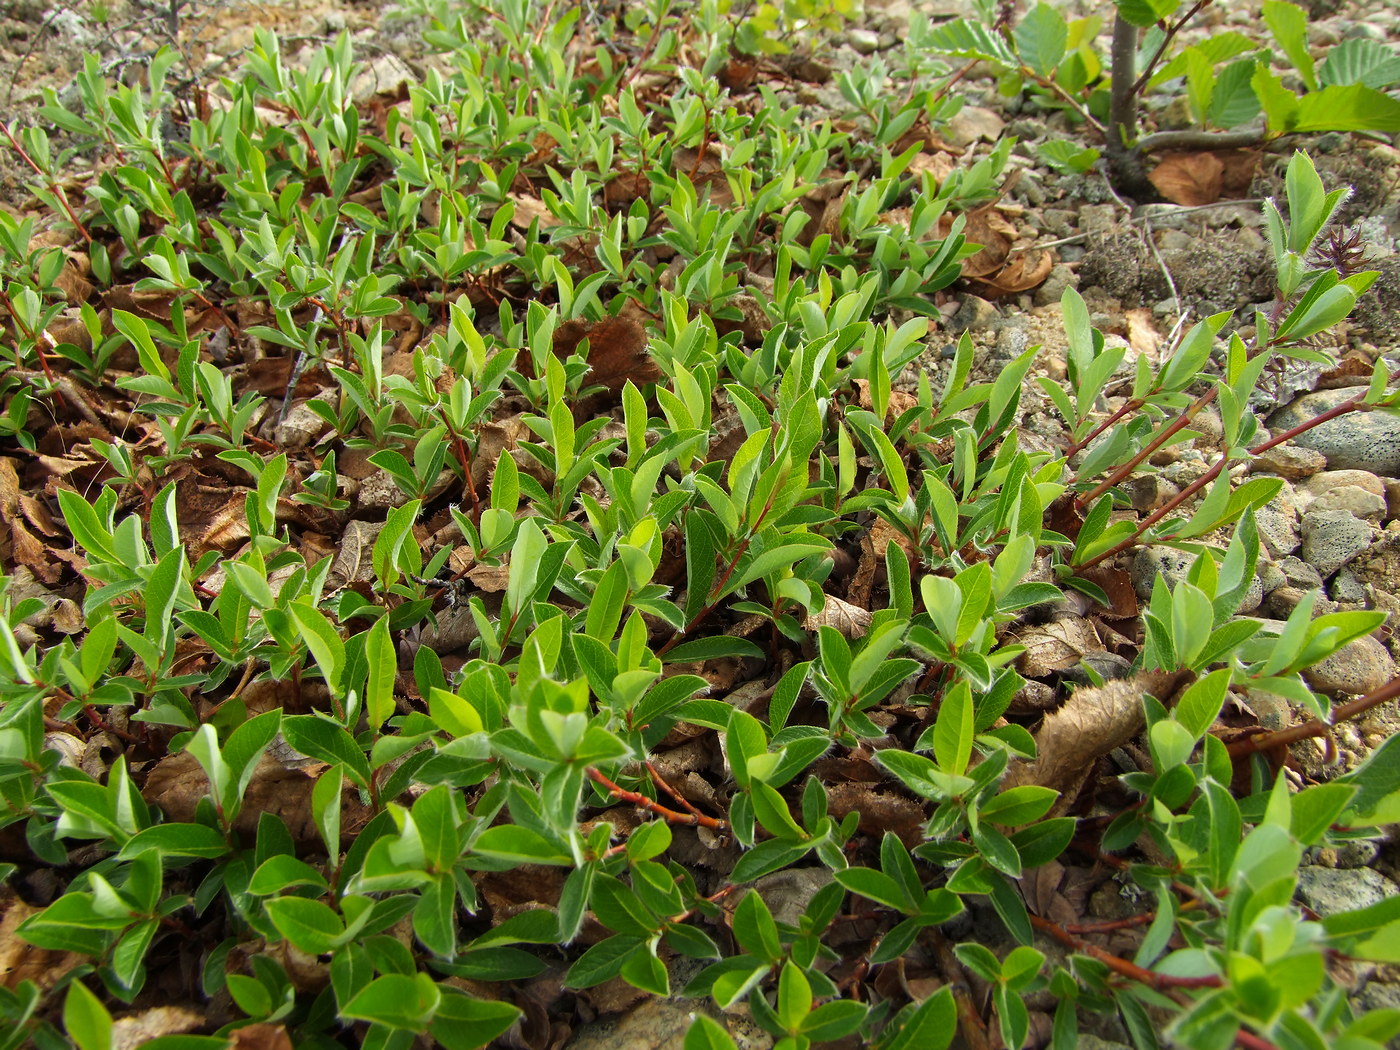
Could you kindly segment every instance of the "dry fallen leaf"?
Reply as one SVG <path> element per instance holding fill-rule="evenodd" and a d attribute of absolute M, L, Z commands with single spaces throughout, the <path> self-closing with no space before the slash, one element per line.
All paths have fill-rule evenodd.
<path fill-rule="evenodd" d="M 1162 196 L 1173 203 L 1188 206 L 1197 206 L 1214 203 L 1220 199 L 1223 187 L 1224 165 L 1214 153 L 1207 152 L 1167 154 L 1149 175 L 1149 180 Z"/>
<path fill-rule="evenodd" d="M 1037 756 L 1033 761 L 1014 761 L 1003 779 L 1002 789 L 1029 784 L 1050 787 L 1063 793 L 1057 807 L 1068 807 L 1097 759 L 1125 743 L 1143 729 L 1144 720 L 1141 699 L 1143 692 L 1166 701 L 1184 677 L 1182 673 L 1142 672 L 1130 678 L 1108 681 L 1103 686 L 1077 689 L 1061 709 L 1047 716 L 1036 735 Z"/>

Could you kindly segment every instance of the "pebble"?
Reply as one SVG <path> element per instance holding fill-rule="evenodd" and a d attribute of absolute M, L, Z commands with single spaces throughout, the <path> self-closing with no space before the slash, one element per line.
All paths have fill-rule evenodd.
<path fill-rule="evenodd" d="M 1324 918 L 1333 915 L 1370 906 L 1400 892 L 1396 884 L 1372 868 L 1341 869 L 1315 865 L 1303 865 L 1298 870 L 1297 896 L 1305 904 Z"/>
<path fill-rule="evenodd" d="M 1326 578 L 1370 546 L 1374 533 L 1373 527 L 1368 523 L 1344 511 L 1320 511 L 1304 513 L 1301 524 L 1303 560 L 1311 564 Z"/>
<path fill-rule="evenodd" d="M 872 54 L 880 47 L 880 39 L 878 34 L 870 30 L 861 28 L 850 29 L 847 35 L 847 43 L 858 53 L 864 55 Z"/>
<path fill-rule="evenodd" d="M 1326 458 L 1330 469 L 1357 469 L 1384 476 L 1400 477 L 1400 418 L 1373 411 L 1369 412 L 1352 412 L 1324 422 L 1295 436 L 1292 440 L 1295 444 L 1321 452 Z M 1318 391 L 1303 395 L 1273 415 L 1268 424 L 1276 431 L 1291 429 L 1362 393 L 1358 387 Z"/>
<path fill-rule="evenodd" d="M 1382 479 L 1367 471 L 1351 469 L 1352 470 L 1330 470 L 1324 471 L 1310 478 L 1298 487 L 1299 491 L 1318 496 L 1334 489 L 1346 486 L 1356 486 L 1383 498 L 1385 494 L 1385 487 Z"/>
<path fill-rule="evenodd" d="M 1357 485 L 1345 485 L 1330 490 L 1316 497 L 1308 506 L 1309 512 L 1332 511 L 1344 512 L 1354 517 L 1379 523 L 1386 511 L 1386 499 Z"/>
<path fill-rule="evenodd" d="M 1302 672 L 1305 680 L 1315 690 L 1330 696 L 1341 694 L 1361 695 L 1374 691 L 1387 683 L 1396 673 L 1395 662 L 1381 642 L 1368 634 L 1354 640 L 1332 655 Z"/>
<path fill-rule="evenodd" d="M 1005 123 L 997 113 L 984 107 L 966 106 L 950 119 L 945 129 L 945 137 L 950 145 L 963 149 L 977 141 L 996 142 L 1004 131 Z"/>
<path fill-rule="evenodd" d="M 1044 283 L 1034 293 L 1033 302 L 1036 307 L 1047 306 L 1059 302 L 1066 288 L 1078 288 L 1078 276 L 1067 264 L 1059 263 L 1052 268 Z"/>
<path fill-rule="evenodd" d="M 1258 454 L 1254 459 L 1253 468 L 1257 471 L 1268 472 L 1287 479 L 1299 479 L 1308 477 L 1324 470 L 1327 464 L 1326 456 L 1314 449 L 1301 447 L 1291 442 L 1287 442 Z"/>

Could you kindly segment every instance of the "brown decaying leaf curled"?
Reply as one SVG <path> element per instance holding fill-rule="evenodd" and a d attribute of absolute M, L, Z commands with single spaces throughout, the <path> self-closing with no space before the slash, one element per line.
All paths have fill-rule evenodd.
<path fill-rule="evenodd" d="M 1002 790 L 1029 784 L 1050 787 L 1063 793 L 1056 810 L 1068 806 L 1098 759 L 1128 741 L 1145 727 L 1141 697 L 1145 693 L 1166 701 L 1187 677 L 1185 672 L 1141 672 L 1130 678 L 1106 681 L 1103 686 L 1077 689 L 1059 710 L 1047 716 L 1035 736 L 1038 757 L 1031 761 L 1014 761 L 1003 779 Z"/>

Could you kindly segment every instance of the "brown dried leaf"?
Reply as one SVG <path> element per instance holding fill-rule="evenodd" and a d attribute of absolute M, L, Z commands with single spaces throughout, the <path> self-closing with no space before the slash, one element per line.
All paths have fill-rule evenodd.
<path fill-rule="evenodd" d="M 1130 678 L 1108 681 L 1101 687 L 1078 688 L 1060 710 L 1046 717 L 1036 735 L 1037 757 L 1031 761 L 1014 761 L 1003 780 L 1002 789 L 1029 784 L 1050 787 L 1063 793 L 1059 806 L 1067 807 L 1097 760 L 1128 741 L 1143 728 L 1142 694 L 1146 693 L 1165 701 L 1184 677 L 1183 673 L 1142 672 Z"/>
<path fill-rule="evenodd" d="M 293 1044 L 284 1026 L 267 1023 L 256 1023 L 234 1030 L 230 1050 L 293 1050 Z"/>
<path fill-rule="evenodd" d="M 992 205 L 986 205 L 967 214 L 964 235 L 968 243 L 982 246 L 978 252 L 961 262 L 963 278 L 983 278 L 997 273 L 1005 266 L 1017 233 L 1016 228 Z M 951 229 L 951 218 L 947 224 Z"/>
<path fill-rule="evenodd" d="M 311 811 L 311 792 L 324 764 L 315 763 L 300 767 L 285 766 L 269 753 L 259 761 L 243 797 L 243 805 L 235 825 L 241 835 L 255 835 L 259 816 L 265 812 L 281 818 L 296 842 L 309 846 L 319 842 L 319 833 Z M 170 820 L 186 822 L 194 821 L 196 807 L 209 790 L 207 777 L 192 754 L 186 751 L 169 755 L 152 767 L 141 794 L 147 802 L 159 806 Z M 347 786 L 342 795 L 342 836 L 352 840 L 370 819 L 371 811 L 360 802 L 357 791 Z"/>
<path fill-rule="evenodd" d="M 7 890 L 0 894 L 0 985 L 11 990 L 26 980 L 34 981 L 42 990 L 51 987 L 68 973 L 87 960 L 80 954 L 39 948 L 22 940 L 16 932 L 21 923 L 41 910 L 26 903 Z"/>
<path fill-rule="evenodd" d="M 1029 626 L 1011 636 L 1014 642 L 1025 646 L 1026 650 L 1016 661 L 1017 671 L 1026 677 L 1041 677 L 1074 665 L 1088 652 L 1101 650 L 1102 646 L 1089 620 L 1079 617 L 1068 617 L 1042 625 Z"/>
<path fill-rule="evenodd" d="M 1012 257 L 1005 267 L 990 277 L 974 281 L 973 285 L 984 298 L 993 299 L 1026 291 L 1037 287 L 1045 281 L 1053 268 L 1054 256 L 1048 252 L 1021 252 Z"/>
<path fill-rule="evenodd" d="M 1124 314 L 1127 324 L 1127 338 L 1131 347 L 1141 353 L 1155 356 L 1162 342 L 1162 337 L 1154 325 L 1152 311 L 1144 307 L 1125 310 Z"/>
<path fill-rule="evenodd" d="M 134 1050 L 161 1036 L 174 1036 L 196 1031 L 206 1024 L 205 1012 L 182 1006 L 159 1006 L 116 1019 L 113 1023 L 111 1045 L 112 1050 Z M 247 1044 L 246 1049 L 266 1047 L 270 1050 L 282 1050 L 267 1044 Z"/>
<path fill-rule="evenodd" d="M 830 594 L 826 595 L 824 608 L 819 612 L 808 615 L 803 621 L 802 625 L 805 630 L 815 631 L 822 626 L 829 626 L 834 628 L 847 639 L 861 638 L 866 634 L 873 619 L 873 614 L 867 609 L 854 605 Z"/>
<path fill-rule="evenodd" d="M 1173 203 L 1188 206 L 1198 206 L 1213 203 L 1220 199 L 1223 187 L 1224 164 L 1213 152 L 1180 153 L 1167 154 L 1149 175 L 1149 180 L 1162 196 Z"/>
<path fill-rule="evenodd" d="M 905 795 L 886 793 L 878 789 L 878 785 L 854 782 L 838 782 L 828 785 L 828 809 L 833 818 L 839 821 L 852 811 L 860 812 L 859 829 L 866 834 L 879 837 L 886 831 L 893 831 L 906 845 L 911 846 L 923 840 L 925 814 L 921 804 Z"/>
<path fill-rule="evenodd" d="M 1097 585 L 1105 592 L 1110 604 L 1106 615 L 1113 619 L 1128 619 L 1139 614 L 1139 602 L 1128 573 L 1124 570 L 1109 565 L 1100 565 L 1081 570 L 1076 575 Z"/>

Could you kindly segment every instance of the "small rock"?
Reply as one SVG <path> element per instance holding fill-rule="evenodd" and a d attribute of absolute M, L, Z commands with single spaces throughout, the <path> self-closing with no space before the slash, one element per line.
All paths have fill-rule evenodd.
<path fill-rule="evenodd" d="M 1308 506 L 1309 513 L 1328 511 L 1344 512 L 1356 518 L 1379 523 L 1386 511 L 1386 501 L 1383 497 L 1356 485 L 1346 485 L 1331 489 L 1316 497 Z"/>
<path fill-rule="evenodd" d="M 1355 486 L 1382 497 L 1386 494 L 1383 480 L 1369 471 L 1352 469 L 1323 471 L 1309 478 L 1297 487 L 1297 491 L 1312 496 L 1320 496 L 1331 490 L 1347 486 Z"/>
<path fill-rule="evenodd" d="M 1246 691 L 1246 702 L 1257 718 L 1260 726 L 1267 730 L 1276 731 L 1291 724 L 1292 714 L 1291 705 L 1287 698 L 1267 691 L 1250 689 Z"/>
<path fill-rule="evenodd" d="M 1303 589 L 1290 586 L 1278 587 L 1269 593 L 1267 600 L 1263 605 L 1263 611 L 1270 616 L 1278 618 L 1280 623 L 1291 615 L 1299 603 L 1310 593 L 1315 593 L 1314 589 Z M 1319 615 L 1339 610 L 1336 603 L 1327 598 L 1317 598 L 1313 607 L 1313 615 Z"/>
<path fill-rule="evenodd" d="M 1290 556 L 1281 559 L 1277 564 L 1284 577 L 1288 586 L 1295 587 L 1302 590 L 1319 589 L 1323 586 L 1323 580 L 1321 574 L 1310 564 L 1296 557 Z"/>
<path fill-rule="evenodd" d="M 1396 672 L 1395 662 L 1382 644 L 1372 636 L 1365 635 L 1349 643 L 1340 650 L 1321 662 L 1303 671 L 1303 677 L 1313 689 L 1330 696 L 1341 693 L 1361 695 L 1374 691 L 1393 678 Z"/>
<path fill-rule="evenodd" d="M 1069 267 L 1062 263 L 1054 266 L 1044 282 L 1034 293 L 1033 302 L 1035 306 L 1047 306 L 1059 302 L 1066 288 L 1077 288 L 1078 284 L 1077 274 Z"/>
<path fill-rule="evenodd" d="M 1372 525 L 1345 512 L 1325 510 L 1304 514 L 1301 522 L 1303 560 L 1311 564 L 1326 578 L 1370 546 L 1374 532 Z"/>
<path fill-rule="evenodd" d="M 1331 469 L 1361 469 L 1380 476 L 1400 477 L 1400 419 L 1382 412 L 1352 412 L 1324 422 L 1292 438 L 1295 444 L 1321 452 L 1325 456 Z M 1290 429 L 1308 421 L 1361 393 L 1358 387 L 1317 391 L 1300 397 L 1273 415 L 1268 424 L 1276 431 Z"/>
<path fill-rule="evenodd" d="M 963 297 L 957 311 L 948 322 L 950 333 L 960 333 L 964 331 L 981 331 L 1000 327 L 1002 315 L 994 304 L 977 296 L 968 294 Z"/>
<path fill-rule="evenodd" d="M 313 444 L 327 428 L 328 424 L 311 409 L 307 401 L 295 403 L 288 412 L 284 421 L 277 425 L 274 434 L 277 445 L 286 451 L 301 451 Z"/>
<path fill-rule="evenodd" d="M 1327 464 L 1326 456 L 1314 449 L 1301 447 L 1289 441 L 1256 455 L 1253 469 L 1274 474 L 1287 479 L 1298 479 L 1308 477 L 1323 470 Z"/>
<path fill-rule="evenodd" d="M 950 119 L 945 129 L 945 136 L 950 145 L 963 149 L 977 141 L 996 142 L 1002 135 L 1005 125 L 1001 117 L 991 109 L 974 106 L 966 106 Z"/>
<path fill-rule="evenodd" d="M 1392 520 L 1400 517 L 1400 479 L 1386 478 L 1382 481 L 1386 492 L 1387 509 L 1384 520 Z"/>
<path fill-rule="evenodd" d="M 1150 513 L 1165 505 L 1181 492 L 1179 488 L 1156 473 L 1133 478 L 1126 485 L 1134 510 L 1144 513 Z"/>
<path fill-rule="evenodd" d="M 1280 497 L 1255 512 L 1256 524 L 1263 545 L 1272 557 L 1279 558 L 1288 556 L 1297 549 L 1300 541 L 1297 512 L 1289 500 L 1286 508 L 1280 505 Z"/>
<path fill-rule="evenodd" d="M 868 29 L 858 28 L 850 30 L 847 34 L 847 42 L 854 50 L 863 55 L 873 54 L 879 47 L 880 39 L 878 34 Z"/>
<path fill-rule="evenodd" d="M 1304 865 L 1298 869 L 1297 897 L 1315 912 L 1324 918 L 1344 912 L 1368 907 L 1400 892 L 1396 885 L 1383 875 L 1371 868 L 1343 869 L 1331 868 L 1318 865 Z"/>
<path fill-rule="evenodd" d="M 1400 532 L 1388 531 L 1349 566 L 1363 584 L 1376 589 L 1391 592 L 1400 592 Z"/>
<path fill-rule="evenodd" d="M 1161 576 L 1169 585 L 1174 586 L 1186 577 L 1188 570 L 1195 559 L 1193 555 L 1173 548 L 1161 546 L 1146 546 L 1138 549 L 1128 573 L 1135 591 L 1142 600 L 1150 599 L 1157 577 Z"/>
<path fill-rule="evenodd" d="M 1079 211 L 1079 221 L 1082 231 L 1089 234 L 1106 234 L 1112 232 L 1116 224 L 1115 209 L 1114 205 L 1084 205 Z"/>
<path fill-rule="evenodd" d="M 1364 604 L 1367 597 L 1365 585 L 1349 565 L 1339 570 L 1328 589 L 1328 593 L 1331 598 L 1339 603 Z"/>

